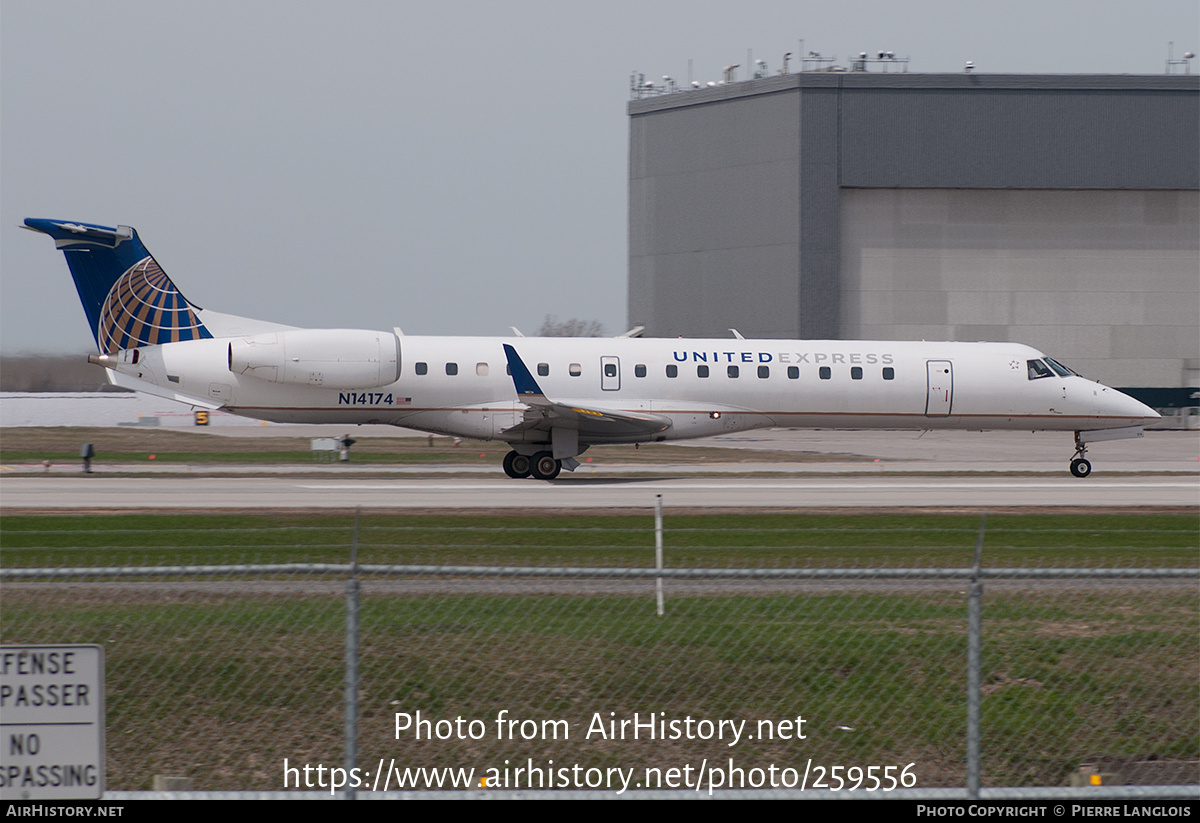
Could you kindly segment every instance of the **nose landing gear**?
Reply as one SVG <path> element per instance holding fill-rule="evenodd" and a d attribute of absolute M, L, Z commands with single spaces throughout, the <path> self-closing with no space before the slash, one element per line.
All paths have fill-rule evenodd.
<path fill-rule="evenodd" d="M 1080 437 L 1080 432 L 1075 431 L 1075 442 L 1076 448 L 1075 455 L 1070 462 L 1070 470 L 1073 476 L 1081 479 L 1089 476 L 1092 470 L 1091 464 L 1085 457 L 1087 449 L 1085 444 Z"/>

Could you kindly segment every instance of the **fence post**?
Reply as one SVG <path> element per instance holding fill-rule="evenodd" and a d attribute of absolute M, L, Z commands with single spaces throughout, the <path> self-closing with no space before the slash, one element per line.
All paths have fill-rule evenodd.
<path fill-rule="evenodd" d="M 661 572 L 663 568 L 663 530 L 662 495 L 658 493 L 656 497 L 655 520 L 656 569 Z M 657 616 L 662 617 L 664 613 L 664 604 L 662 576 L 657 576 L 656 581 L 656 594 Z"/>
<path fill-rule="evenodd" d="M 968 608 L 968 657 L 967 710 L 967 790 L 969 799 L 978 800 L 980 791 L 980 732 L 981 704 L 981 600 L 983 588 L 980 578 L 981 557 L 986 525 L 986 512 L 982 512 L 973 562 Z"/>
<path fill-rule="evenodd" d="M 360 505 L 354 514 L 349 577 L 346 586 L 345 672 L 344 679 L 344 724 L 345 766 L 347 781 L 345 799 L 356 800 L 356 790 L 349 782 L 350 776 L 356 774 L 357 760 L 358 680 L 359 636 L 359 583 L 357 579 L 357 553 L 361 513 Z"/>

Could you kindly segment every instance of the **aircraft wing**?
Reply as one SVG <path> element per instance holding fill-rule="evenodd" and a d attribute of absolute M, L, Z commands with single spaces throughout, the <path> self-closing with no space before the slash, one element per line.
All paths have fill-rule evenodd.
<path fill-rule="evenodd" d="M 670 427 L 671 421 L 661 416 L 608 409 L 591 404 L 585 407 L 564 403 L 547 402 L 546 404 L 531 404 L 526 411 L 522 422 L 502 431 L 501 435 L 515 434 L 533 431 L 549 432 L 555 426 L 577 429 L 581 440 L 658 433 Z"/>
<path fill-rule="evenodd" d="M 504 344 L 504 349 L 519 399 L 528 406 L 522 422 L 503 431 L 502 434 L 514 434 L 535 431 L 549 431 L 557 426 L 578 430 L 581 439 L 651 434 L 663 431 L 671 426 L 671 420 L 655 414 L 614 409 L 589 401 L 578 405 L 567 400 L 555 401 L 547 398 L 512 345 Z"/>

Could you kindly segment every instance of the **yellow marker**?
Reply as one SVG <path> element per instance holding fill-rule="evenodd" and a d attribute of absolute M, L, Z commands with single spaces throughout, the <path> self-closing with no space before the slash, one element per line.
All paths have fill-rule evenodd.
<path fill-rule="evenodd" d="M 1102 777 L 1098 774 L 1094 774 L 1090 776 L 1090 783 L 1097 786 L 1102 785 Z"/>
<path fill-rule="evenodd" d="M 488 788 L 487 782 L 487 778 L 485 777 L 480 779 L 480 787 L 485 789 Z"/>

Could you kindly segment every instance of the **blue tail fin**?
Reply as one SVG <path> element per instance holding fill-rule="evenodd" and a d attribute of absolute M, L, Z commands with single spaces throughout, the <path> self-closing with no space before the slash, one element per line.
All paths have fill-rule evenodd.
<path fill-rule="evenodd" d="M 213 337 L 197 316 L 198 308 L 185 299 L 142 244 L 135 230 L 128 227 L 115 228 L 71 222 L 29 218 L 24 221 L 26 228 L 50 235 L 66 258 L 98 346 L 101 353 L 112 354 L 119 350 L 178 341 Z"/>

